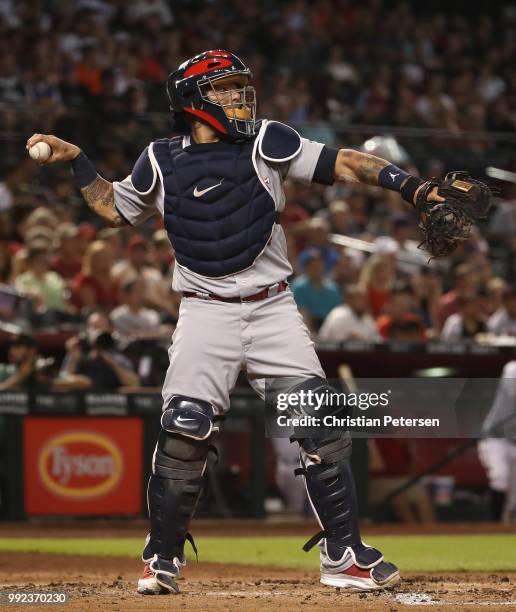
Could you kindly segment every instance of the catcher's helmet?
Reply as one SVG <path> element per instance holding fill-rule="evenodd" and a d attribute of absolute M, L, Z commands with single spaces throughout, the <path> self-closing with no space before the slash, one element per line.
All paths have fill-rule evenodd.
<path fill-rule="evenodd" d="M 250 69 L 235 55 L 223 50 L 211 50 L 199 54 L 180 65 L 178 69 L 169 75 L 167 82 L 167 94 L 177 123 L 176 127 L 181 127 L 181 120 L 187 114 L 207 123 L 225 137 L 235 140 L 253 136 L 255 132 L 256 100 L 254 87 L 246 85 L 252 76 Z M 233 88 L 229 97 L 216 90 L 212 84 L 229 78 L 237 80 L 237 86 Z M 238 91 L 238 97 L 234 96 Z"/>

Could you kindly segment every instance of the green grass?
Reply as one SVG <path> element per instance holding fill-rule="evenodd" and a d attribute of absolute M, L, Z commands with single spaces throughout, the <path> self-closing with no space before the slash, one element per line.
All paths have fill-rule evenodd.
<path fill-rule="evenodd" d="M 395 562 L 404 571 L 516 571 L 516 535 L 453 535 L 424 536 L 377 536 L 366 539 L 367 543 L 381 549 L 387 559 Z M 298 537 L 201 537 L 196 540 L 201 560 L 210 562 L 273 565 L 292 568 L 315 568 L 318 563 L 318 548 L 313 549 L 308 555 L 301 550 L 303 539 Z M 0 538 L 0 551 L 38 552 L 79 555 L 139 557 L 144 538 Z M 186 551 L 190 559 L 194 558 L 193 552 Z"/>

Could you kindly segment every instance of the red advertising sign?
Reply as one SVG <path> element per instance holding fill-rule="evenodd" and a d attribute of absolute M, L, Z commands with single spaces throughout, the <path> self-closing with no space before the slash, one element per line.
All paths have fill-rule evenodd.
<path fill-rule="evenodd" d="M 141 510 L 142 463 L 142 424 L 140 418 L 60 417 L 25 417 L 24 422 L 24 486 L 25 510 L 27 515 L 86 515 L 139 514 Z"/>

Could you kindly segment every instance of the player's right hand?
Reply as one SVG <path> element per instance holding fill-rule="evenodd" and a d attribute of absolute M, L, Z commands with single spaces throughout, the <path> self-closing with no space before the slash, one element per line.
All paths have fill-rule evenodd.
<path fill-rule="evenodd" d="M 26 146 L 27 150 L 39 142 L 46 142 L 50 147 L 52 152 L 49 158 L 41 164 L 48 164 L 58 162 L 62 162 L 71 161 L 77 157 L 80 153 L 80 148 L 73 144 L 58 138 L 56 136 L 36 133 L 31 136 L 27 141 Z"/>

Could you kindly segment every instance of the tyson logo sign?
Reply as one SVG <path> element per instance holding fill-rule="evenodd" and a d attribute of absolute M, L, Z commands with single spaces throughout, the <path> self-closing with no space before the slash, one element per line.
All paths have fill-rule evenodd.
<path fill-rule="evenodd" d="M 78 499 L 84 499 L 98 497 L 105 494 L 114 488 L 119 481 L 122 471 L 122 455 L 116 444 L 107 437 L 96 432 L 80 431 L 70 431 L 58 435 L 47 441 L 42 448 L 38 462 L 39 474 L 46 488 L 60 497 Z"/>

